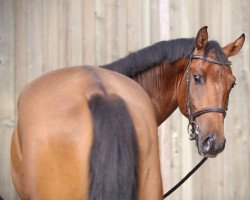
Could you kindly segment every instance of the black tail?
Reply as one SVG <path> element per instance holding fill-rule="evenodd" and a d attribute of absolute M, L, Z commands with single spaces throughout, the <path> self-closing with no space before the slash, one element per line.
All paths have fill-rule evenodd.
<path fill-rule="evenodd" d="M 94 125 L 94 136 L 90 160 L 90 200 L 137 200 L 137 177 L 138 149 L 134 126 L 124 101 L 119 97 L 115 95 L 104 96 L 100 95 L 94 95 L 89 102 L 89 107 L 91 111 Z"/>

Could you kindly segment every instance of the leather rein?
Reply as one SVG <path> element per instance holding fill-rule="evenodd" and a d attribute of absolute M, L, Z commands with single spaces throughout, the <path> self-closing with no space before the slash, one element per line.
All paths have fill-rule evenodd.
<path fill-rule="evenodd" d="M 224 62 L 208 57 L 204 57 L 203 55 L 193 54 L 189 57 L 189 58 L 186 69 L 186 90 L 187 94 L 186 99 L 186 106 L 188 114 L 188 117 L 189 123 L 187 128 L 188 132 L 190 141 L 191 140 L 197 139 L 199 132 L 199 128 L 198 124 L 195 120 L 195 118 L 201 115 L 206 113 L 213 112 L 222 113 L 225 119 L 227 109 L 223 108 L 212 107 L 208 108 L 204 108 L 200 110 L 194 111 L 196 110 L 192 110 L 191 104 L 190 85 L 190 78 L 191 80 L 190 74 L 191 74 L 190 70 L 190 66 L 193 59 L 201 59 L 208 62 L 220 65 L 224 65 L 228 66 L 232 65 L 230 61 Z M 173 187 L 166 193 L 163 196 L 163 200 L 167 197 L 172 193 L 179 187 L 197 170 L 207 159 L 207 157 L 204 157 L 187 175 L 183 178 Z"/>

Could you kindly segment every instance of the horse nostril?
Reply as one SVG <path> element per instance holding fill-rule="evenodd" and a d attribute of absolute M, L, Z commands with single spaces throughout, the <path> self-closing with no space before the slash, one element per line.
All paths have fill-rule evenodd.
<path fill-rule="evenodd" d="M 203 142 L 201 146 L 204 152 L 208 152 L 212 149 L 214 144 L 213 145 L 214 141 L 214 137 L 212 136 L 208 136 Z"/>
<path fill-rule="evenodd" d="M 223 151 L 225 148 L 226 142 L 226 138 L 223 143 L 219 148 L 219 151 Z"/>

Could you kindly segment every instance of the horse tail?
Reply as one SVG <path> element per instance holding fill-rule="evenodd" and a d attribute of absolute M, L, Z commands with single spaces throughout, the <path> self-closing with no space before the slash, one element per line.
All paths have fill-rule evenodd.
<path fill-rule="evenodd" d="M 89 199 L 92 200 L 137 200 L 137 179 L 138 157 L 138 146 L 135 132 L 135 128 L 126 105 L 125 101 L 116 95 L 104 95 L 96 94 L 89 100 L 89 107 L 92 114 L 93 124 L 93 133 L 94 131 L 93 142 L 90 157 L 90 172 Z"/>

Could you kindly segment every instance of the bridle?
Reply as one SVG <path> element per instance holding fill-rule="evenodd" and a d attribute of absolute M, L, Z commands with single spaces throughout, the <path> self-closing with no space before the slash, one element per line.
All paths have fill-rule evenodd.
<path fill-rule="evenodd" d="M 193 111 L 191 107 L 190 86 L 190 66 L 193 59 L 201 59 L 208 62 L 214 63 L 219 65 L 223 65 L 230 66 L 231 62 L 230 61 L 224 62 L 208 57 L 206 57 L 202 55 L 192 54 L 189 58 L 186 69 L 186 89 L 187 93 L 186 102 L 186 106 L 188 114 L 189 123 L 187 128 L 188 130 L 190 140 L 193 140 L 197 138 L 199 133 L 199 127 L 197 123 L 196 121 L 195 123 L 195 118 L 201 115 L 206 113 L 213 112 L 222 113 L 225 119 L 227 109 L 225 108 L 215 108 L 217 107 L 207 108 L 201 109 L 197 111 Z M 172 193 L 180 186 L 198 169 L 208 158 L 204 157 L 188 174 L 184 177 L 173 187 L 166 193 L 163 196 L 163 200 L 167 197 Z"/>
<path fill-rule="evenodd" d="M 186 106 L 188 115 L 189 123 L 187 128 L 189 135 L 190 140 L 192 140 L 196 139 L 199 133 L 199 127 L 196 121 L 195 122 L 195 118 L 201 115 L 206 113 L 213 112 L 222 113 L 225 119 L 227 109 L 225 108 L 219 108 L 215 107 L 205 108 L 200 110 L 194 111 L 196 110 L 192 110 L 191 105 L 190 86 L 190 66 L 193 59 L 201 59 L 208 62 L 220 65 L 224 65 L 228 66 L 232 65 L 230 61 L 224 62 L 208 57 L 206 57 L 202 55 L 195 54 L 191 54 L 191 56 L 189 56 L 189 58 L 186 69 L 186 93 L 187 91 L 186 100 Z"/>

